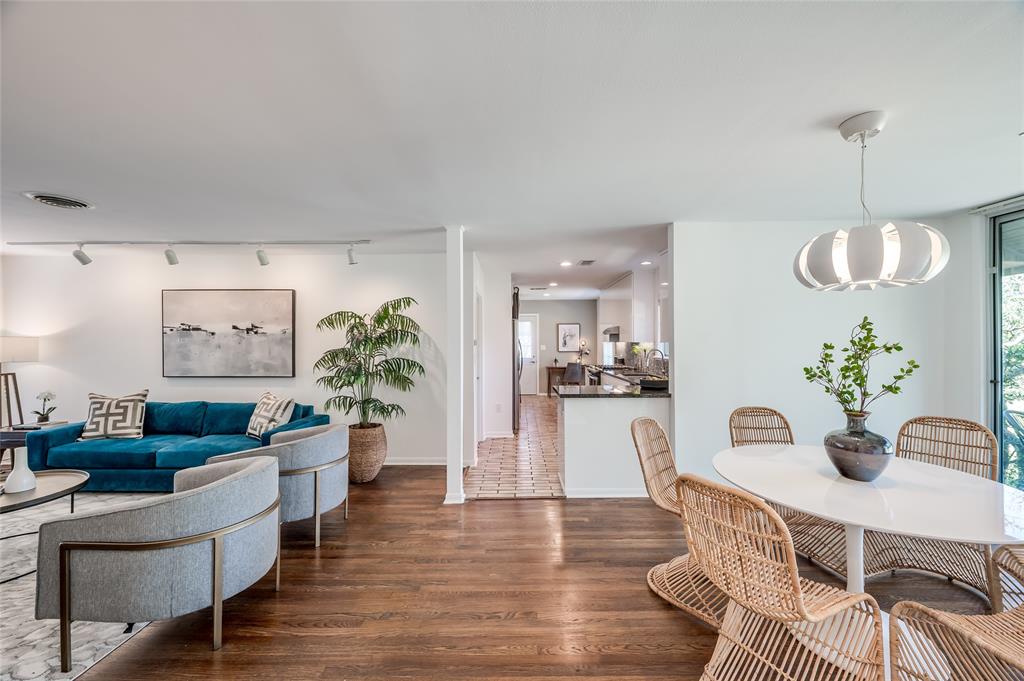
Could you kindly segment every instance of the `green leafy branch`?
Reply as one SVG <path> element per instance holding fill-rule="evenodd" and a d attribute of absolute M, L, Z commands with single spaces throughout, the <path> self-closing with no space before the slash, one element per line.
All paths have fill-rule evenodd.
<path fill-rule="evenodd" d="M 910 377 L 921 366 L 912 358 L 893 376 L 890 382 L 882 384 L 877 392 L 872 392 L 869 387 L 871 362 L 875 357 L 904 351 L 900 343 L 879 343 L 873 324 L 866 315 L 861 322 L 852 329 L 849 342 L 841 351 L 844 355 L 842 364 L 836 365 L 835 345 L 827 342 L 823 345 L 816 365 L 803 368 L 805 379 L 824 388 L 825 393 L 832 396 L 846 412 L 865 413 L 872 403 L 887 394 L 899 394 L 902 390 L 900 383 Z"/>

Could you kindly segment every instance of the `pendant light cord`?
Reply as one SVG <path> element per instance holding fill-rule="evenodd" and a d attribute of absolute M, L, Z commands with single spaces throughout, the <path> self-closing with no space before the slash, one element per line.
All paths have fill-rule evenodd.
<path fill-rule="evenodd" d="M 865 161 L 866 139 L 867 135 L 865 131 L 860 134 L 861 140 L 860 176 L 860 200 L 862 208 L 862 224 L 867 226 L 873 219 L 871 213 L 866 204 L 865 197 Z"/>

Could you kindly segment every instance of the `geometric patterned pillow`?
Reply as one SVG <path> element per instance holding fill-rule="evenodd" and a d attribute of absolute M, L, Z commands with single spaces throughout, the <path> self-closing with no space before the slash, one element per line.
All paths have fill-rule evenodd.
<path fill-rule="evenodd" d="M 261 397 L 256 406 L 247 428 L 247 436 L 260 440 L 263 433 L 289 421 L 292 415 L 295 404 L 293 399 L 280 399 L 269 392 L 265 392 Z"/>
<path fill-rule="evenodd" d="M 143 426 L 148 389 L 134 394 L 116 398 L 90 393 L 88 416 L 80 440 L 108 438 L 123 439 L 137 439 L 143 437 Z"/>

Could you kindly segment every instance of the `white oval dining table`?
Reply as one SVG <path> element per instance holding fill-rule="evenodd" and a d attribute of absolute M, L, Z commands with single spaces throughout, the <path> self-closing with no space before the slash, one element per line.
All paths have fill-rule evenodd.
<path fill-rule="evenodd" d="M 895 457 L 879 478 L 872 482 L 858 482 L 840 476 L 830 462 L 823 446 L 793 445 L 752 445 L 722 450 L 713 459 L 714 468 L 724 478 L 736 486 L 760 497 L 844 525 L 846 538 L 847 591 L 864 592 L 863 534 L 865 529 L 943 540 L 991 545 L 1024 544 L 1024 492 L 987 479 L 943 467 Z"/>

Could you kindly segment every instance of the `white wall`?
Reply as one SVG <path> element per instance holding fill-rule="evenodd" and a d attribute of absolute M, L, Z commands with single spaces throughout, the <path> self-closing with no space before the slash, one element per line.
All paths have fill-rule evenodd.
<path fill-rule="evenodd" d="M 445 306 L 444 295 L 445 267 L 443 254 L 391 255 L 360 255 L 360 265 L 348 267 L 344 254 L 314 255 L 271 253 L 271 266 L 260 267 L 251 253 L 233 254 L 222 251 L 200 255 L 182 250 L 180 266 L 166 267 L 159 251 L 96 255 L 94 263 L 84 268 L 69 256 L 2 256 L 2 330 L 11 334 L 41 336 L 39 364 L 9 365 L 17 371 L 26 408 L 34 409 L 34 395 L 47 388 L 58 393 L 56 418 L 78 420 L 86 414 L 86 393 L 124 394 L 149 387 L 152 400 L 254 401 L 266 389 L 321 408 L 328 394 L 314 385 L 312 365 L 323 351 L 339 341 L 337 335 L 317 332 L 314 325 L 323 316 L 338 309 L 371 310 L 385 300 L 407 294 L 420 302 L 409 313 L 423 325 L 422 348 L 409 354 L 424 363 L 427 372 L 411 393 L 381 392 L 381 397 L 404 404 L 409 416 L 388 422 L 389 463 L 444 463 Z M 296 288 L 296 377 L 292 379 L 162 378 L 161 373 L 161 292 L 165 288 Z M 353 422 L 354 418 L 332 413 L 335 422 Z"/>
<path fill-rule="evenodd" d="M 711 460 L 716 452 L 729 446 L 727 419 L 733 408 L 743 405 L 765 405 L 780 409 L 790 419 L 798 443 L 818 443 L 826 432 L 845 424 L 839 406 L 803 378 L 802 367 L 814 364 L 823 341 L 842 342 L 865 314 L 871 317 L 882 340 L 903 342 L 905 350 L 898 358 L 881 358 L 873 365 L 875 381 L 890 376 L 905 359 L 916 358 L 922 368 L 906 383 L 903 394 L 883 398 L 873 406 L 868 427 L 892 439 L 905 419 L 926 414 L 957 416 L 985 421 L 978 388 L 988 377 L 979 374 L 984 324 L 979 319 L 982 264 L 977 261 L 983 249 L 984 225 L 965 219 L 934 221 L 950 240 L 952 256 L 946 271 L 927 285 L 870 292 L 819 293 L 799 286 L 791 271 L 792 258 L 806 240 L 843 222 L 675 223 L 672 227 L 671 250 L 673 277 L 673 382 L 674 436 L 680 469 L 714 477 Z"/>
<path fill-rule="evenodd" d="M 513 348 L 512 341 L 511 270 L 501 253 L 477 253 L 481 273 L 480 286 L 484 299 L 483 344 L 484 377 L 483 396 L 483 437 L 512 437 L 512 380 Z"/>
<path fill-rule="evenodd" d="M 538 393 L 544 395 L 548 391 L 546 366 L 551 366 L 556 358 L 561 366 L 577 360 L 577 353 L 557 352 L 557 323 L 580 323 L 581 339 L 586 341 L 591 354 L 583 360 L 589 363 L 600 363 L 600 339 L 597 333 L 597 300 L 529 300 L 521 301 L 520 313 L 534 313 L 538 315 L 539 369 Z"/>

